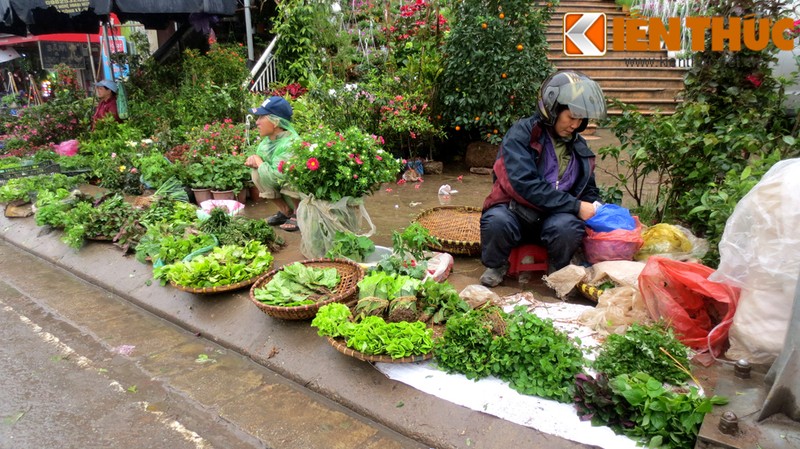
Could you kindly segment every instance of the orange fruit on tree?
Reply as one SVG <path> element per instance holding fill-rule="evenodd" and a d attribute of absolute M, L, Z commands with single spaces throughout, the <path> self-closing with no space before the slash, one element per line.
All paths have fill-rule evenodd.
<path fill-rule="evenodd" d="M 504 19 L 505 16 L 504 13 L 501 12 L 499 15 L 500 20 L 501 19 Z"/>
<path fill-rule="evenodd" d="M 499 133 L 498 132 L 498 129 L 494 129 L 493 132 L 495 134 Z"/>
<path fill-rule="evenodd" d="M 482 23 L 481 26 L 481 28 L 485 30 L 486 29 L 488 28 L 488 24 L 486 23 Z"/>
<path fill-rule="evenodd" d="M 477 115 L 475 118 L 475 121 L 479 121 L 480 119 L 479 115 L 478 117 Z"/>
<path fill-rule="evenodd" d="M 505 79 L 507 78 L 507 74 L 506 73 L 502 73 L 501 76 L 501 78 Z"/>
<path fill-rule="evenodd" d="M 460 129 L 460 126 L 456 125 L 455 128 L 456 131 L 460 131 L 461 127 Z"/>
<path fill-rule="evenodd" d="M 518 51 L 522 51 L 524 48 L 522 44 L 518 44 L 516 47 L 516 48 Z"/>

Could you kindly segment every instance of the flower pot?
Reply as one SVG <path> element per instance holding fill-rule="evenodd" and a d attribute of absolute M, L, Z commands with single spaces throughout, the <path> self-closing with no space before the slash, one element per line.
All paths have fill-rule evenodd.
<path fill-rule="evenodd" d="M 195 199 L 195 203 L 199 205 L 204 201 L 212 199 L 211 189 L 206 188 L 191 188 Z"/>
<path fill-rule="evenodd" d="M 211 190 L 211 195 L 213 199 L 218 200 L 233 200 L 235 199 L 235 195 L 233 191 L 234 190 L 225 190 L 223 191 Z"/>
<path fill-rule="evenodd" d="M 242 189 L 236 193 L 236 200 L 242 204 L 246 204 L 246 202 L 248 195 L 248 190 L 243 188 L 244 189 Z"/>

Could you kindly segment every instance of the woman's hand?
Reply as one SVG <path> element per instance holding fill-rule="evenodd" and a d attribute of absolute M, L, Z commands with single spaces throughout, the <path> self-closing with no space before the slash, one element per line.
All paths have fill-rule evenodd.
<path fill-rule="evenodd" d="M 257 155 L 251 155 L 246 159 L 245 164 L 246 166 L 251 168 L 258 169 L 261 164 L 263 164 L 263 160 Z"/>
<path fill-rule="evenodd" d="M 587 202 L 581 200 L 580 207 L 578 217 L 585 221 L 593 217 L 596 213 L 596 208 L 594 204 Z"/>

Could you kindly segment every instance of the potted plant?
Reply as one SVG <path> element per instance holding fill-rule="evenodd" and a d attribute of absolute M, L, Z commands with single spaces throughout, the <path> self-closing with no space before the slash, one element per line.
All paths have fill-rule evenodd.
<path fill-rule="evenodd" d="M 190 187 L 195 196 L 196 203 L 199 204 L 206 200 L 212 199 L 211 194 L 211 189 L 214 177 L 213 166 L 208 158 L 203 157 L 195 160 L 189 163 L 185 166 L 185 175 L 188 181 Z"/>
<path fill-rule="evenodd" d="M 226 154 L 211 158 L 211 162 L 213 175 L 211 188 L 212 196 L 216 199 L 234 199 L 237 193 L 243 190 L 246 179 L 250 177 L 250 169 L 244 165 L 245 159 L 245 155 L 237 155 Z"/>

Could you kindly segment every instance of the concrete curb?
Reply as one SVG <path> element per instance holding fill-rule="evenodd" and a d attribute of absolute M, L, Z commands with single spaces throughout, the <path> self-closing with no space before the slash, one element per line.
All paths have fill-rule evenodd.
<path fill-rule="evenodd" d="M 486 448 L 535 447 L 583 448 L 587 446 L 562 439 L 488 415 L 467 409 L 387 378 L 369 364 L 340 354 L 311 328 L 308 321 L 284 321 L 267 316 L 250 302 L 247 289 L 211 296 L 195 295 L 169 287 L 162 287 L 152 280 L 152 267 L 138 263 L 133 257 L 124 257 L 118 249 L 106 243 L 90 243 L 77 252 L 60 241 L 61 231 L 46 233 L 45 228 L 37 227 L 33 218 L 0 218 L 0 238 L 47 261 L 65 269 L 88 282 L 103 288 L 164 319 L 237 352 L 289 379 L 413 439 L 436 448 Z M 275 267 L 291 261 L 280 260 L 276 252 Z"/>

